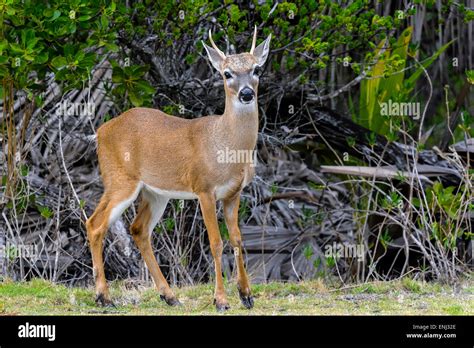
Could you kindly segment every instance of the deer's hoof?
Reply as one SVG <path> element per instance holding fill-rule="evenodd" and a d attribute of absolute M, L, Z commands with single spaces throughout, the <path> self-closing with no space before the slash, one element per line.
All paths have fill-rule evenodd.
<path fill-rule="evenodd" d="M 249 287 L 245 287 L 245 291 L 243 291 L 239 284 L 237 287 L 238 288 L 239 296 L 244 307 L 248 309 L 252 309 L 254 306 L 254 300 L 252 295 L 251 297 L 250 289 Z"/>
<path fill-rule="evenodd" d="M 239 292 L 239 294 L 241 301 L 245 308 L 250 309 L 252 309 L 254 306 L 254 301 L 253 296 L 249 295 L 247 296 L 242 293 Z"/>
<path fill-rule="evenodd" d="M 102 307 L 116 308 L 116 307 L 109 297 L 101 293 L 99 294 L 97 294 L 95 302 L 96 302 L 96 304 Z"/>
<path fill-rule="evenodd" d="M 219 312 L 224 312 L 230 309 L 230 305 L 226 302 L 216 301 L 218 300 L 214 299 L 214 305 L 216 306 L 216 310 Z"/>
<path fill-rule="evenodd" d="M 167 297 L 164 295 L 160 295 L 160 299 L 166 302 L 167 305 L 172 306 L 182 306 L 182 303 L 175 297 Z"/>

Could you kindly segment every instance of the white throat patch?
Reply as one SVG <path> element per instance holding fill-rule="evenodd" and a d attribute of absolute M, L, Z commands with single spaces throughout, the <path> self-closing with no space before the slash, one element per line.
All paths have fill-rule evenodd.
<path fill-rule="evenodd" d="M 257 101 L 255 98 L 251 103 L 245 104 L 243 103 L 238 100 L 238 98 L 234 98 L 232 102 L 232 106 L 235 111 L 239 113 L 239 112 L 246 113 L 252 113 L 257 111 Z"/>

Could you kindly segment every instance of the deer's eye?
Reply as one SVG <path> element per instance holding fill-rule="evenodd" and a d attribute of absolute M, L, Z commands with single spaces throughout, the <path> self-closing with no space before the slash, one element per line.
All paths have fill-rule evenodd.
<path fill-rule="evenodd" d="M 224 75 L 226 79 L 231 79 L 232 78 L 232 74 L 230 72 L 226 71 L 225 70 Z"/>
<path fill-rule="evenodd" d="M 259 77 L 261 75 L 262 71 L 261 67 L 260 66 L 256 66 L 254 69 L 253 75 L 254 73 L 254 75 Z"/>

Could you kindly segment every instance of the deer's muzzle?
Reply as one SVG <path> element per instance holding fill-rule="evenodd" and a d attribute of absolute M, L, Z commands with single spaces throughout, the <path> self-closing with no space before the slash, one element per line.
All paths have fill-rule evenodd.
<path fill-rule="evenodd" d="M 254 97 L 255 97 L 255 93 L 252 89 L 248 87 L 244 87 L 239 93 L 239 99 L 242 103 L 247 104 L 253 101 Z"/>

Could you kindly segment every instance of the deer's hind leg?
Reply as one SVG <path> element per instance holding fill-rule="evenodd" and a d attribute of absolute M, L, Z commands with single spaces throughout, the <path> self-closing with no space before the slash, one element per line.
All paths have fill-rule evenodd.
<path fill-rule="evenodd" d="M 119 186 L 106 189 L 94 213 L 86 222 L 86 228 L 92 256 L 93 270 L 96 288 L 96 302 L 101 305 L 112 305 L 104 272 L 103 253 L 103 241 L 109 226 L 115 222 L 119 218 L 126 208 L 130 206 L 136 198 L 141 188 L 140 184 L 136 182 L 129 182 L 128 184 L 123 183 Z"/>
<path fill-rule="evenodd" d="M 167 197 L 162 196 L 151 193 L 144 189 L 142 192 L 142 199 L 139 206 L 137 215 L 134 220 L 130 229 L 132 235 L 149 270 L 154 281 L 156 287 L 160 294 L 161 299 L 171 306 L 179 305 L 180 303 L 176 298 L 160 269 L 152 249 L 151 240 L 151 236 L 154 228 L 161 218 L 169 200 Z"/>

